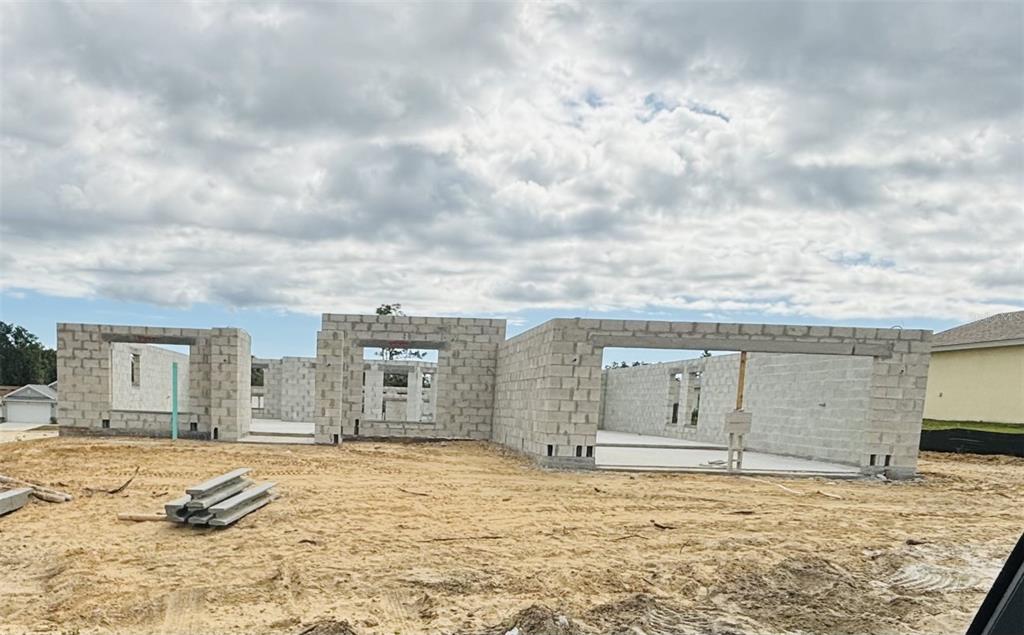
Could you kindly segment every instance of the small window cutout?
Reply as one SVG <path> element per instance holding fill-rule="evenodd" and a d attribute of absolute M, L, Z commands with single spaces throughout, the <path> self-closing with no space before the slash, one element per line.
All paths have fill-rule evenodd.
<path fill-rule="evenodd" d="M 870 455 L 869 464 L 871 466 L 875 466 L 877 461 L 877 456 L 876 454 L 872 454 Z"/>
<path fill-rule="evenodd" d="M 891 463 L 891 459 L 892 455 L 886 454 L 884 458 L 884 465 L 885 467 L 889 467 Z"/>
<path fill-rule="evenodd" d="M 212 433 L 212 438 L 216 441 L 219 437 L 219 431 L 217 427 L 214 427 Z"/>
<path fill-rule="evenodd" d="M 583 455 L 583 446 L 581 445 L 577 445 L 575 449 L 575 456 L 578 457 L 582 457 Z"/>
<path fill-rule="evenodd" d="M 586 457 L 591 458 L 593 457 L 594 453 L 594 446 L 586 446 Z"/>
<path fill-rule="evenodd" d="M 108 419 L 103 419 L 101 422 L 101 427 L 104 429 L 109 429 L 110 427 L 110 420 Z"/>
<path fill-rule="evenodd" d="M 340 439 L 338 434 L 334 434 L 333 437 L 333 443 L 335 444 L 339 444 Z"/>
<path fill-rule="evenodd" d="M 359 436 L 360 432 L 360 420 L 356 418 L 354 428 L 354 434 L 355 436 Z"/>
<path fill-rule="evenodd" d="M 141 358 L 139 353 L 132 353 L 131 358 L 130 371 L 131 385 L 136 387 L 140 386 L 140 382 Z"/>
<path fill-rule="evenodd" d="M 671 423 L 674 424 L 678 423 L 679 407 L 679 403 L 673 403 L 672 408 Z"/>
<path fill-rule="evenodd" d="M 189 431 L 192 432 L 197 432 L 198 430 L 198 422 L 194 421 L 193 421 L 189 423 Z"/>
<path fill-rule="evenodd" d="M 547 456 L 551 457 L 555 455 L 555 449 L 554 451 L 555 446 L 551 444 L 547 445 Z"/>

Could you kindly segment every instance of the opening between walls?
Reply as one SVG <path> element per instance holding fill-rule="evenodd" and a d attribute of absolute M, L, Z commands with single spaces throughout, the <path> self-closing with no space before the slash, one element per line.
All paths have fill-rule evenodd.
<path fill-rule="evenodd" d="M 694 439 L 702 420 L 701 414 L 704 365 L 713 354 L 707 351 L 660 349 L 631 349 L 605 348 L 603 352 L 599 429 Z M 714 356 L 733 355 L 730 351 Z"/>
<path fill-rule="evenodd" d="M 670 370 L 671 379 L 669 386 L 668 404 L 669 404 L 668 424 L 696 428 L 699 418 L 702 370 L 686 370 L 682 371 Z"/>
<path fill-rule="evenodd" d="M 170 413 L 175 392 L 172 385 L 174 374 L 173 365 L 177 364 L 177 406 L 179 413 L 187 413 L 190 409 L 190 399 L 189 380 L 191 347 L 187 345 L 161 345 L 113 341 L 110 345 L 111 362 L 109 379 L 111 402 L 111 410 L 129 412 Z"/>
<path fill-rule="evenodd" d="M 382 348 L 363 348 L 362 394 L 361 417 L 364 425 L 368 422 L 432 424 L 437 422 L 438 397 L 443 379 L 439 371 L 444 352 L 438 349 Z"/>

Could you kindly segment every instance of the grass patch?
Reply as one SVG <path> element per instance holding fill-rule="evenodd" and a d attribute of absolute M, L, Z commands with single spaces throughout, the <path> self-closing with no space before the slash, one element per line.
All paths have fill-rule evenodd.
<path fill-rule="evenodd" d="M 929 430 L 962 429 L 1011 434 L 1024 434 L 1024 424 L 1012 424 L 989 422 L 949 421 L 944 421 L 928 419 L 924 419 L 922 423 L 922 430 Z"/>

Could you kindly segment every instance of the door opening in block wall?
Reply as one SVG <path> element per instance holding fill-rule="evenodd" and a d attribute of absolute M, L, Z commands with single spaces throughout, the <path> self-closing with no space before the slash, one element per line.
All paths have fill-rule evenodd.
<path fill-rule="evenodd" d="M 697 428 L 699 417 L 703 360 L 713 356 L 709 351 L 634 349 L 605 348 L 603 358 L 601 423 L 617 427 L 627 427 L 638 433 L 661 433 L 666 430 Z M 622 419 L 634 419 L 635 425 L 624 424 Z"/>
<path fill-rule="evenodd" d="M 610 465 L 723 469 L 731 433 L 738 446 L 762 454 L 756 459 L 784 470 L 785 457 L 857 466 L 862 459 L 859 449 L 870 410 L 872 357 L 830 354 L 750 353 L 605 348 L 604 352 L 598 437 L 598 465 Z M 797 461 L 785 469 L 812 469 Z"/>

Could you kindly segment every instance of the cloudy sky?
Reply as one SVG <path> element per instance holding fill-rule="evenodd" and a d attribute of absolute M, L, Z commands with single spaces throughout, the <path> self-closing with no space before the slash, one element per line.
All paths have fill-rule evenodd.
<path fill-rule="evenodd" d="M 313 325 L 319 312 L 368 311 L 382 302 L 401 301 L 411 313 L 503 315 L 528 325 L 551 315 L 619 315 L 760 321 L 945 325 L 1024 306 L 1024 5 L 1016 3 L 498 4 L 70 4 L 43 2 L 2 5 L 0 287 L 6 317 L 35 325 L 50 338 L 54 321 L 195 322 Z"/>

